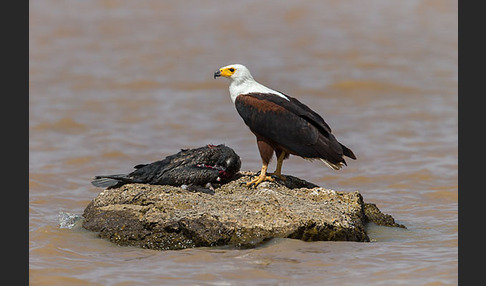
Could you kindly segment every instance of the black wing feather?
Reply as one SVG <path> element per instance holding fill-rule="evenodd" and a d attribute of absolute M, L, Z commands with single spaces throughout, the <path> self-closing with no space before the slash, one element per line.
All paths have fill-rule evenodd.
<path fill-rule="evenodd" d="M 240 115 L 253 132 L 269 139 L 295 154 L 305 158 L 322 158 L 334 164 L 345 163 L 343 156 L 349 154 L 355 157 L 350 150 L 339 143 L 331 132 L 331 129 L 321 116 L 296 99 L 288 96 L 289 100 L 283 98 L 272 94 L 251 93 L 244 95 L 240 95 L 234 103 Z M 244 97 L 253 97 L 251 101 Z M 273 112 L 265 111 L 265 107 Z M 258 99 L 260 102 L 253 100 Z"/>
<path fill-rule="evenodd" d="M 183 184 L 190 184 L 203 185 L 207 183 L 213 183 L 217 181 L 229 179 L 239 171 L 241 166 L 241 160 L 234 150 L 222 144 L 217 146 L 211 145 L 193 149 L 183 149 L 176 154 L 168 156 L 162 160 L 147 164 L 139 164 L 134 167 L 136 170 L 128 174 L 124 174 L 101 176 L 96 176 L 92 182 L 92 184 L 98 187 L 109 188 L 118 187 L 124 184 L 131 183 L 142 183 L 179 186 Z"/>
<path fill-rule="evenodd" d="M 288 101 L 280 97 L 273 97 L 266 99 L 268 100 L 285 107 L 287 109 L 297 115 L 305 119 L 310 122 L 323 133 L 326 134 L 333 132 L 330 127 L 319 114 L 315 112 L 306 105 L 302 103 L 297 99 L 282 93 L 290 100 Z"/>

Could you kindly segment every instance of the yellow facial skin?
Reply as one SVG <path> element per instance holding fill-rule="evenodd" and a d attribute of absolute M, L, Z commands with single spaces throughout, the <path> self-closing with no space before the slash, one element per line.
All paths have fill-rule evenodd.
<path fill-rule="evenodd" d="M 221 76 L 225 77 L 229 77 L 233 75 L 236 70 L 236 69 L 232 67 L 227 67 L 229 68 L 221 68 L 220 70 Z"/>
<path fill-rule="evenodd" d="M 236 71 L 237 70 L 233 67 L 225 67 L 227 68 L 222 68 L 218 70 L 218 71 L 214 73 L 214 78 L 222 76 L 225 77 L 231 77 Z"/>

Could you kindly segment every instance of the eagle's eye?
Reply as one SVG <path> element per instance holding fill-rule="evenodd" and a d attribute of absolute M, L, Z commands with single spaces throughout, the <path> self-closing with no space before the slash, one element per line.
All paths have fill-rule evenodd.
<path fill-rule="evenodd" d="M 234 72 L 236 70 L 233 68 L 229 68 L 230 73 L 231 72 Z"/>

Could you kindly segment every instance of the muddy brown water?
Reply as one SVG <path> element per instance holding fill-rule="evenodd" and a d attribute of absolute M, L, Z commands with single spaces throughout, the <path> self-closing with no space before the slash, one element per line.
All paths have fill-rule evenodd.
<path fill-rule="evenodd" d="M 455 285 L 458 279 L 458 138 L 457 1 L 195 1 L 38 1 L 30 1 L 29 68 L 29 277 L 32 285 L 408 285 Z M 409 229 L 369 226 L 370 243 L 338 242 L 305 242 L 288 239 L 273 240 L 255 249 L 200 248 L 177 251 L 157 251 L 117 246 L 86 230 L 59 228 L 58 212 L 81 214 L 86 206 L 101 190 L 89 185 L 93 175 L 130 172 L 134 165 L 158 160 L 183 148 L 224 143 L 233 148 L 242 157 L 242 170 L 258 171 L 261 165 L 254 137 L 237 114 L 228 94 L 228 80 L 212 80 L 215 69 L 231 63 L 242 63 L 249 67 L 257 81 L 298 98 L 323 116 L 339 140 L 354 151 L 359 160 L 348 160 L 348 167 L 336 172 L 319 163 L 292 157 L 284 163 L 283 172 L 338 191 L 360 191 L 366 201 L 376 203 L 381 210 L 392 215 Z"/>

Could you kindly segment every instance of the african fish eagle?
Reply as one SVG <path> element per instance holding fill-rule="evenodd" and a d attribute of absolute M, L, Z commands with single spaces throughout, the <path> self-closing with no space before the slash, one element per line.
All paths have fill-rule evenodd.
<path fill-rule="evenodd" d="M 243 64 L 232 64 L 221 68 L 214 73 L 214 77 L 227 77 L 230 81 L 229 90 L 231 99 L 235 105 L 237 111 L 251 131 L 256 137 L 258 149 L 262 160 L 262 167 L 259 176 L 246 184 L 250 186 L 256 186 L 263 181 L 273 181 L 272 174 L 285 181 L 285 177 L 281 173 L 283 160 L 288 158 L 289 154 L 297 155 L 306 159 L 319 159 L 331 168 L 337 170 L 347 164 L 342 156 L 357 159 L 351 150 L 339 142 L 331 132 L 331 129 L 321 116 L 296 99 L 285 94 L 269 88 L 255 81 L 250 72 Z M 267 174 L 267 169 L 272 156 L 274 151 L 277 158 L 277 165 L 275 171 Z"/>

